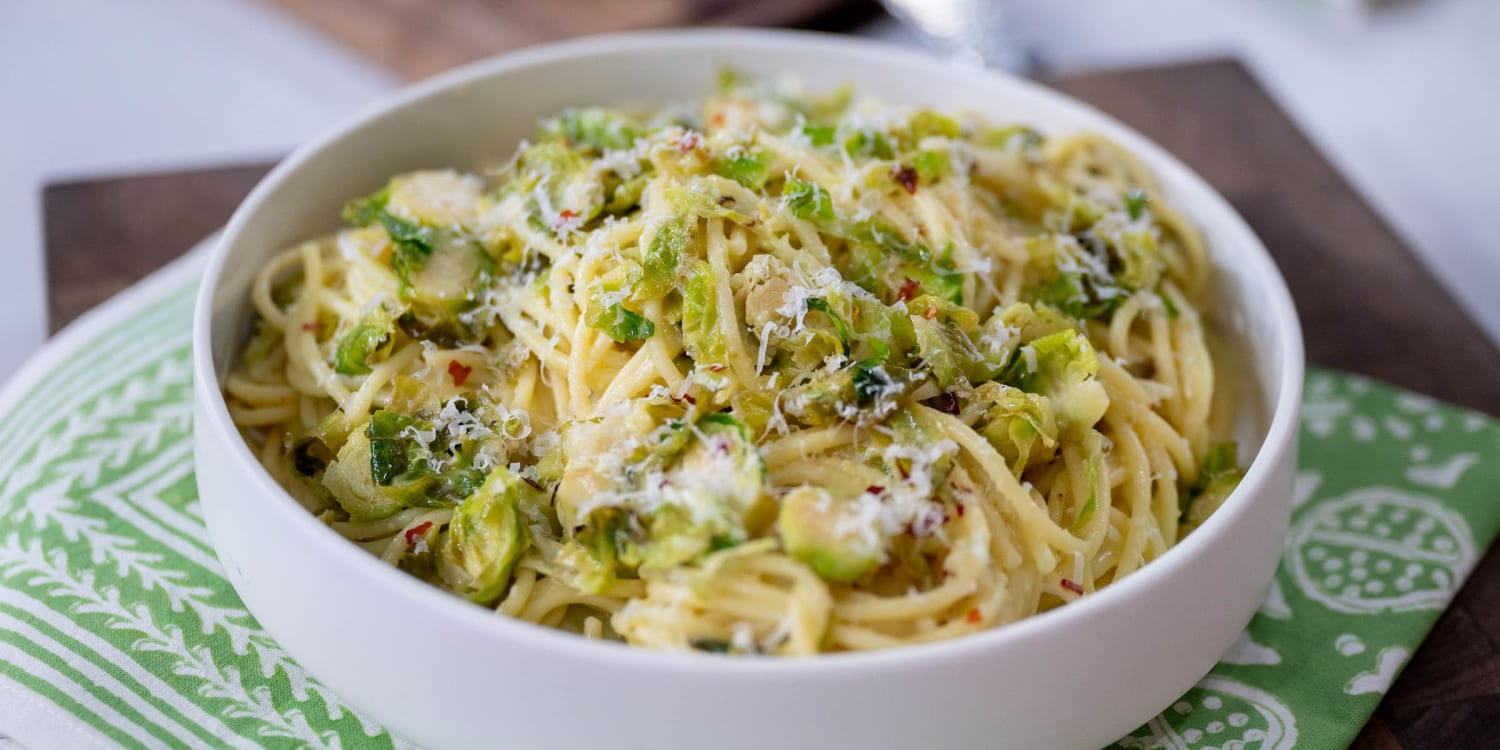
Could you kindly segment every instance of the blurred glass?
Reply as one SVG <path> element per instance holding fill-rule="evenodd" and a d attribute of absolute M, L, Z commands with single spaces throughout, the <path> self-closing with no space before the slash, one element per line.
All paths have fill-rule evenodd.
<path fill-rule="evenodd" d="M 931 44 L 943 49 L 962 62 L 1023 74 L 1031 72 L 1035 65 L 1035 58 L 1019 32 L 1013 6 L 1006 0 L 880 0 L 886 9 L 895 17 L 915 30 Z"/>

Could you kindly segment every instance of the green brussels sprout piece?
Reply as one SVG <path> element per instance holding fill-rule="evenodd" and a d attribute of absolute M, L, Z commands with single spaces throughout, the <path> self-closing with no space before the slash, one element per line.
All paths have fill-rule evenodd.
<path fill-rule="evenodd" d="M 435 232 L 430 254 L 405 262 L 397 270 L 400 298 L 410 304 L 413 316 L 427 328 L 463 329 L 457 315 L 472 309 L 480 300 L 494 273 L 494 261 L 479 243 L 446 231 Z"/>
<path fill-rule="evenodd" d="M 389 188 L 388 186 L 368 196 L 353 199 L 347 202 L 343 208 L 341 216 L 345 222 L 357 227 L 363 227 L 378 223 L 383 220 L 386 208 L 389 202 Z"/>
<path fill-rule="evenodd" d="M 727 342 L 720 328 L 717 301 L 717 290 L 711 266 L 705 261 L 697 260 L 687 265 L 683 289 L 682 330 L 685 348 L 689 356 L 699 365 L 728 365 Z"/>
<path fill-rule="evenodd" d="M 685 507 L 677 505 L 662 505 L 651 514 L 648 524 L 648 541 L 640 546 L 639 568 L 665 570 L 695 559 L 711 549 L 713 534 L 706 525 L 697 523 Z"/>
<path fill-rule="evenodd" d="M 334 354 L 335 372 L 350 375 L 370 373 L 372 366 L 388 356 L 393 344 L 395 329 L 395 321 L 383 306 L 377 305 L 362 316 L 358 323 L 340 339 Z"/>
<path fill-rule="evenodd" d="M 985 383 L 977 389 L 974 397 L 990 404 L 984 415 L 983 435 L 1010 464 L 1014 473 L 1019 476 L 1027 467 L 1047 462 L 1055 455 L 1059 433 L 1049 397 L 997 383 Z"/>
<path fill-rule="evenodd" d="M 1015 303 L 996 313 L 1000 326 L 1014 330 L 1021 341 L 1028 341 L 1075 328 L 1076 324 L 1056 310 L 1048 307 L 1037 307 L 1024 303 Z"/>
<path fill-rule="evenodd" d="M 747 426 L 728 414 L 714 413 L 700 417 L 693 426 L 696 438 L 666 472 L 667 488 L 663 497 L 667 502 L 697 509 L 696 516 L 722 519 L 725 533 L 737 533 L 744 517 L 762 497 L 766 469 Z"/>
<path fill-rule="evenodd" d="M 775 412 L 779 391 L 763 389 L 748 389 L 735 392 L 731 398 L 732 415 L 745 425 L 752 435 L 760 435 L 765 433 Z"/>
<path fill-rule="evenodd" d="M 1154 289 L 1159 282 L 1165 266 L 1165 261 L 1153 233 L 1143 230 L 1120 231 L 1112 236 L 1110 246 L 1114 261 L 1119 267 L 1115 277 L 1121 285 L 1130 290 Z"/>
<path fill-rule="evenodd" d="M 1165 268 L 1165 261 L 1153 231 L 1131 226 L 1111 217 L 1093 224 L 1090 229 L 1073 234 L 1073 243 L 1034 239 L 1027 243 L 1034 264 L 1046 279 L 1031 292 L 1035 299 L 1082 320 L 1108 318 L 1134 291 L 1155 289 Z M 1064 271 L 1063 262 L 1066 257 L 1072 260 Z"/>
<path fill-rule="evenodd" d="M 607 191 L 609 197 L 602 209 L 603 212 L 611 214 L 625 214 L 638 207 L 642 199 L 645 189 L 651 178 L 651 174 L 647 171 L 625 180 L 607 183 L 611 186 Z"/>
<path fill-rule="evenodd" d="M 854 322 L 851 326 L 859 343 L 857 354 L 861 361 L 870 360 L 885 362 L 895 356 L 895 361 L 904 361 L 906 354 L 916 346 L 915 332 L 908 315 L 899 310 L 885 305 L 874 299 L 855 297 L 851 317 Z"/>
<path fill-rule="evenodd" d="M 603 209 L 605 199 L 603 182 L 592 175 L 589 169 L 589 161 L 577 152 L 557 141 L 547 141 L 530 146 L 521 152 L 516 167 L 518 176 L 512 187 L 526 196 L 529 214 L 528 219 L 533 228 L 545 233 L 553 233 L 565 222 L 586 222 L 595 218 Z"/>
<path fill-rule="evenodd" d="M 845 153 L 852 157 L 868 157 L 887 160 L 894 159 L 896 155 L 890 140 L 882 133 L 872 129 L 861 128 L 853 129 L 840 128 L 844 132 L 843 147 Z"/>
<path fill-rule="evenodd" d="M 331 499 L 322 482 L 323 475 L 328 466 L 332 464 L 348 439 L 349 427 L 342 411 L 337 409 L 326 416 L 310 430 L 294 438 L 288 446 L 285 455 L 286 460 L 294 475 L 304 482 L 313 492 L 325 499 Z"/>
<path fill-rule="evenodd" d="M 642 300 L 660 299 L 675 287 L 677 270 L 692 239 L 692 224 L 684 218 L 673 217 L 662 224 L 642 251 L 643 276 L 635 291 L 635 298 Z"/>
<path fill-rule="evenodd" d="M 833 233 L 857 243 L 873 245 L 898 256 L 908 262 L 922 266 L 929 264 L 933 258 L 932 250 L 921 243 L 909 242 L 894 228 L 875 218 L 851 223 L 841 223 L 831 228 Z"/>
<path fill-rule="evenodd" d="M 835 141 L 837 130 L 836 126 L 830 125 L 805 122 L 795 131 L 804 136 L 815 147 L 831 146 Z"/>
<path fill-rule="evenodd" d="M 728 654 L 734 652 L 734 645 L 729 641 L 719 639 L 703 638 L 691 638 L 689 642 L 690 647 L 697 651 L 705 653 Z"/>
<path fill-rule="evenodd" d="M 684 219 L 706 219 L 719 218 L 742 223 L 751 220 L 748 216 L 735 210 L 733 200 L 726 196 L 722 196 L 708 184 L 700 181 L 684 182 L 680 181 L 668 184 L 663 193 L 673 214 Z"/>
<path fill-rule="evenodd" d="M 1037 131 L 1027 126 L 1015 125 L 986 129 L 980 132 L 977 140 L 980 145 L 988 147 L 1012 150 L 1031 150 L 1039 148 L 1044 142 L 1044 137 Z"/>
<path fill-rule="evenodd" d="M 925 184 L 936 182 L 951 171 L 952 165 L 949 155 L 942 151 L 922 151 L 912 159 L 911 164 L 921 182 Z"/>
<path fill-rule="evenodd" d="M 567 108 L 558 117 L 544 125 L 544 136 L 565 138 L 570 146 L 593 151 L 616 150 L 630 148 L 639 135 L 634 126 L 616 114 L 599 107 Z"/>
<path fill-rule="evenodd" d="M 1081 529 L 1090 521 L 1097 509 L 1101 478 L 1105 471 L 1103 461 L 1103 434 L 1093 431 L 1084 437 L 1083 444 L 1087 453 L 1086 472 L 1089 485 L 1088 496 L 1069 528 L 1074 531 Z"/>
<path fill-rule="evenodd" d="M 378 485 L 390 485 L 402 475 L 416 469 L 426 461 L 430 453 L 425 442 L 412 435 L 422 431 L 434 432 L 432 424 L 409 415 L 384 410 L 374 413 L 364 433 L 370 440 L 370 458 L 371 476 Z"/>
<path fill-rule="evenodd" d="M 850 330 L 844 319 L 827 300 L 820 298 L 808 298 L 805 302 L 808 310 L 820 312 L 829 318 L 834 327 L 840 343 L 841 350 L 846 357 L 851 353 L 850 340 Z"/>
<path fill-rule="evenodd" d="M 872 360 L 865 360 L 856 363 L 853 369 L 852 385 L 856 401 L 860 406 L 867 406 L 882 398 L 899 394 L 902 390 L 894 381 L 890 375 L 880 363 Z"/>
<path fill-rule="evenodd" d="M 412 318 L 423 328 L 455 338 L 465 338 L 470 334 L 457 316 L 470 309 L 483 293 L 494 272 L 494 262 L 482 246 L 446 225 L 441 227 L 428 226 L 393 213 L 398 207 L 391 196 L 400 194 L 406 178 L 395 178 L 388 187 L 369 197 L 352 201 L 344 209 L 345 220 L 360 227 L 378 223 L 383 227 L 393 246 L 389 263 L 397 278 L 399 298 L 410 305 Z M 462 212 L 432 198 L 439 208 L 405 209 L 413 214 L 423 210 L 428 217 L 445 217 L 444 211 Z M 359 375 L 359 342 L 351 342 L 350 359 L 342 365 Z M 379 325 L 366 331 L 378 343 Z M 421 206 L 415 197 L 408 204 Z"/>
<path fill-rule="evenodd" d="M 272 325 L 263 318 L 257 318 L 252 336 L 245 349 L 242 359 L 244 366 L 248 368 L 255 368 L 267 359 L 284 342 L 284 334 L 280 327 Z"/>
<path fill-rule="evenodd" d="M 690 425 L 674 419 L 653 431 L 643 423 L 649 418 L 644 408 L 631 415 L 617 415 L 581 429 L 575 425 L 564 434 L 565 450 L 572 451 L 556 501 L 560 521 L 574 532 L 567 553 L 578 585 L 591 592 L 607 588 L 621 570 L 670 568 L 716 550 L 737 545 L 747 539 L 747 525 L 765 509 L 765 467 L 744 424 L 724 413 L 709 414 Z M 621 473 L 601 473 L 584 449 L 617 443 L 623 429 L 648 433 L 667 432 L 660 444 L 626 458 L 627 470 Z M 644 490 L 655 497 L 649 511 L 637 507 L 633 501 L 593 508 L 581 522 L 579 509 L 601 495 L 622 490 Z M 661 467 L 658 485 L 640 485 L 649 467 Z"/>
<path fill-rule="evenodd" d="M 945 389 L 955 384 L 969 380 L 976 372 L 976 366 L 983 359 L 971 340 L 961 331 L 935 317 L 930 319 L 924 315 L 910 315 L 910 322 L 915 333 L 917 348 L 925 367 L 932 373 L 939 385 Z"/>
<path fill-rule="evenodd" d="M 847 278 L 873 294 L 893 302 L 899 300 L 910 301 L 921 295 L 933 296 L 955 305 L 962 305 L 964 274 L 954 269 L 951 259 L 951 245 L 936 254 L 923 245 L 905 242 L 893 229 L 878 226 L 871 222 L 861 222 L 842 229 L 835 227 L 833 231 L 851 241 L 841 269 Z"/>
<path fill-rule="evenodd" d="M 768 180 L 770 160 L 764 152 L 752 151 L 731 158 L 721 157 L 715 158 L 712 165 L 714 173 L 732 180 L 751 190 L 760 190 Z"/>
<path fill-rule="evenodd" d="M 461 338 L 467 333 L 456 317 L 477 302 L 494 271 L 494 263 L 486 251 L 459 228 L 476 223 L 487 202 L 474 181 L 451 171 L 428 171 L 399 176 L 391 180 L 387 187 L 367 198 L 351 201 L 344 209 L 345 220 L 358 226 L 381 225 L 393 244 L 390 265 L 397 278 L 400 298 L 411 305 L 411 313 L 423 327 Z M 359 375 L 361 364 L 353 359 L 343 364 Z M 374 341 L 379 342 L 378 326 L 370 331 Z M 348 354 L 358 354 L 356 344 Z"/>
<path fill-rule="evenodd" d="M 485 481 L 486 472 L 473 465 L 473 446 L 466 440 L 459 440 L 456 453 L 450 456 L 445 449 L 441 458 L 433 453 L 432 444 L 451 442 L 446 432 L 435 427 L 433 423 L 408 414 L 382 410 L 374 413 L 362 434 L 367 438 L 369 456 L 367 464 L 369 476 L 380 492 L 403 507 L 422 506 L 441 506 L 456 502 L 468 496 Z M 469 410 L 466 402 L 459 402 L 463 411 Z"/>
<path fill-rule="evenodd" d="M 491 605 L 510 583 L 514 563 L 526 547 L 527 539 L 519 512 L 520 495 L 528 485 L 508 469 L 498 467 L 479 488 L 471 494 L 455 509 L 446 534 L 439 547 L 439 571 L 445 583 L 453 590 L 480 604 Z"/>
<path fill-rule="evenodd" d="M 1198 527 L 1225 502 L 1243 478 L 1245 472 L 1239 466 L 1237 458 L 1237 444 L 1231 441 L 1215 444 L 1210 448 L 1197 480 L 1184 496 L 1185 502 L 1180 533 L 1185 535 Z"/>
<path fill-rule="evenodd" d="M 556 455 L 547 460 L 556 464 L 555 470 L 549 467 L 548 474 L 556 474 L 558 485 L 553 503 L 560 523 L 565 530 L 577 530 L 588 521 L 587 512 L 598 496 L 617 490 L 615 474 L 600 457 L 613 455 L 623 440 L 644 440 L 658 429 L 660 422 L 647 401 L 635 400 L 629 407 L 592 420 L 569 422 L 562 428 Z M 637 455 L 621 456 L 622 461 L 635 460 Z M 667 434 L 676 435 L 676 431 L 669 430 Z"/>
<path fill-rule="evenodd" d="M 942 425 L 924 412 L 903 408 L 892 413 L 885 423 L 894 433 L 896 443 L 913 446 L 934 446 L 948 439 L 948 435 Z M 955 454 L 945 453 L 931 462 L 928 469 L 932 486 L 941 486 L 954 466 Z M 886 467 L 900 474 L 903 470 L 898 460 L 898 465 Z"/>
<path fill-rule="evenodd" d="M 357 226 L 378 224 L 383 227 L 393 246 L 389 263 L 398 280 L 399 293 L 403 301 L 409 301 L 414 297 L 412 275 L 426 266 L 435 253 L 439 241 L 437 229 L 391 213 L 391 185 L 367 198 L 353 200 L 345 206 L 343 214 L 345 220 Z M 451 261 L 442 263 L 432 281 L 436 283 L 434 291 L 440 296 L 449 296 L 454 286 L 467 284 L 469 279 L 456 280 L 449 277 L 457 275 L 443 270 L 452 265 Z"/>
<path fill-rule="evenodd" d="M 927 137 L 959 138 L 961 134 L 961 128 L 958 122 L 950 117 L 931 110 L 924 109 L 913 113 L 907 120 L 900 142 L 903 149 L 908 149 L 914 147 Z"/>
<path fill-rule="evenodd" d="M 854 368 L 844 368 L 831 372 L 820 373 L 808 382 L 783 391 L 782 403 L 785 414 L 796 418 L 799 423 L 808 426 L 822 426 L 842 422 L 852 406 L 858 402 L 855 390 L 856 372 L 860 369 L 858 365 Z M 871 383 L 870 399 L 885 392 L 879 386 Z M 882 373 L 866 375 L 873 380 L 883 378 L 880 383 L 889 384 L 890 380 Z M 879 365 L 872 365 L 872 369 L 879 369 Z"/>
<path fill-rule="evenodd" d="M 1170 295 L 1164 292 L 1160 292 L 1157 296 L 1161 302 L 1166 314 L 1169 319 L 1175 319 L 1181 315 L 1180 310 Z"/>
<path fill-rule="evenodd" d="M 338 505 L 355 521 L 371 521 L 386 518 L 407 507 L 400 499 L 389 495 L 374 481 L 371 471 L 372 460 L 371 441 L 363 431 L 353 431 L 333 461 L 329 463 L 323 473 L 321 483 Z"/>
<path fill-rule="evenodd" d="M 617 581 L 622 557 L 629 561 L 638 555 L 629 531 L 631 517 L 626 509 L 618 507 L 602 507 L 592 511 L 562 553 L 562 560 L 571 567 L 570 583 L 580 590 L 589 593 L 598 593 L 607 589 Z"/>
<path fill-rule="evenodd" d="M 648 340 L 655 332 L 655 326 L 652 321 L 626 308 L 621 303 L 616 303 L 604 309 L 592 321 L 593 326 L 609 335 L 611 339 L 619 343 L 627 343 Z"/>
<path fill-rule="evenodd" d="M 1017 349 L 1003 377 L 1007 383 L 1028 392 L 1049 396 L 1062 436 L 1079 439 L 1102 417 L 1109 405 L 1109 399 L 1102 384 L 1096 380 L 1099 364 L 1093 348 L 1083 334 L 1076 330 L 1070 329 L 1039 338 Z"/>
<path fill-rule="evenodd" d="M 1149 196 L 1145 191 L 1139 188 L 1131 188 L 1125 192 L 1123 198 L 1128 216 L 1133 221 L 1141 219 L 1149 203 Z"/>
<path fill-rule="evenodd" d="M 1035 290 L 1034 295 L 1037 301 L 1055 308 L 1074 318 L 1088 320 L 1109 317 L 1128 298 L 1128 291 L 1111 283 L 1103 283 L 1096 281 L 1094 276 L 1078 272 L 1069 271 L 1058 274 Z"/>
<path fill-rule="evenodd" d="M 814 183 L 802 180 L 796 177 L 788 177 L 782 189 L 782 199 L 787 207 L 799 218 L 807 220 L 833 220 L 835 216 L 831 198 L 827 191 Z"/>
<path fill-rule="evenodd" d="M 452 170 L 428 170 L 399 175 L 390 180 L 387 186 L 385 212 L 389 215 L 422 227 L 438 228 L 475 227 L 489 205 L 489 201 L 483 192 L 483 183 L 475 177 L 464 175 Z"/>
<path fill-rule="evenodd" d="M 838 500 L 822 489 L 803 485 L 789 492 L 782 500 L 777 520 L 777 528 L 784 547 L 789 555 L 807 565 L 823 579 L 835 583 L 852 583 L 878 567 L 884 555 L 884 542 L 876 519 L 867 519 L 860 514 L 856 501 Z"/>

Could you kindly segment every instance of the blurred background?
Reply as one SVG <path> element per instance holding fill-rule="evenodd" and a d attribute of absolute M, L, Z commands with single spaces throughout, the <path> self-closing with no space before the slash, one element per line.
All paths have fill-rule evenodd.
<path fill-rule="evenodd" d="M 1246 67 L 1491 335 L 1500 339 L 1500 234 L 1492 226 L 1500 206 L 1500 148 L 1492 135 L 1500 116 L 1500 6 L 1495 0 L 1129 0 L 768 0 L 137 0 L 6 0 L 0 32 L 0 99 L 9 105 L 0 122 L 0 226 L 5 227 L 5 272 L 0 274 L 0 339 L 16 357 L 0 361 L 1 381 L 48 335 L 43 186 L 108 176 L 268 161 L 402 84 L 484 56 L 550 40 L 621 29 L 715 25 L 785 26 L 876 37 L 1045 77 L 1095 70 L 1233 57 Z M 1277 174 L 1264 174 L 1263 190 L 1277 190 Z M 1370 304 L 1410 304 L 1412 300 L 1370 300 Z"/>

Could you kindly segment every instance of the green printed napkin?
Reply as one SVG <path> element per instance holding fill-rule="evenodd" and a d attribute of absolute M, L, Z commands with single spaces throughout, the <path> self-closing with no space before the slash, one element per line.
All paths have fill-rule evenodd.
<path fill-rule="evenodd" d="M 191 304 L 200 265 L 193 259 L 153 278 L 91 314 L 53 341 L 0 394 L 0 732 L 33 749 L 83 747 L 400 747 L 406 744 L 345 704 L 297 665 L 251 617 L 224 578 L 199 518 L 191 446 Z M 1500 526 L 1500 423 L 1356 377 L 1316 371 L 1308 378 L 1294 524 L 1274 590 L 1239 642 L 1209 676 L 1162 714 L 1118 743 L 1125 748 L 1344 747 L 1350 742 Z"/>
<path fill-rule="evenodd" d="M 1500 528 L 1500 422 L 1357 376 L 1314 369 L 1308 374 L 1301 420 L 1300 451 L 1291 530 L 1271 592 L 1239 640 L 1205 679 L 1159 716 L 1117 743 L 1117 747 L 1207 750 L 1211 748 L 1345 748 L 1354 738 Z"/>

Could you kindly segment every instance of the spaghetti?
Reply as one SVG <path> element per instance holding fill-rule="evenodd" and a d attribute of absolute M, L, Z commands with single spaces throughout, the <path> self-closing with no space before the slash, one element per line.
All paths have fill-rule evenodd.
<path fill-rule="evenodd" d="M 1130 153 L 1092 133 L 1047 138 L 1030 129 L 926 111 L 898 111 L 731 78 L 701 106 L 641 114 L 584 107 L 549 119 L 509 163 L 476 175 L 434 170 L 403 175 L 345 210 L 349 229 L 287 249 L 268 261 L 251 290 L 258 327 L 225 387 L 233 417 L 267 468 L 312 514 L 389 564 L 512 617 L 650 648 L 792 655 L 880 648 L 964 636 L 1084 597 L 1155 559 L 1217 507 L 1239 479 L 1232 444 L 1211 444 L 1214 373 L 1199 312 L 1209 260 L 1198 231 L 1165 203 L 1151 175 Z"/>

